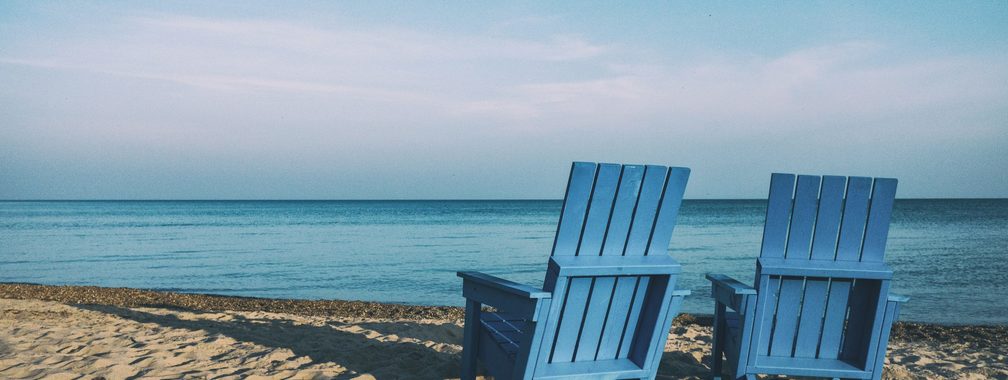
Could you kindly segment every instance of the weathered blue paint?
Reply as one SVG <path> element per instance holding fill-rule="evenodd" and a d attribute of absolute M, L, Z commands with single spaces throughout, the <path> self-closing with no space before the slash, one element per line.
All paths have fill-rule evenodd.
<path fill-rule="evenodd" d="M 908 299 L 888 294 L 893 272 L 883 261 L 885 245 L 896 186 L 896 179 L 878 178 L 772 174 L 762 249 L 757 264 L 755 288 L 723 275 L 707 274 L 715 301 L 712 375 L 718 379 L 726 372 L 732 379 L 750 379 L 759 374 L 861 379 L 880 379 L 890 330 L 898 316 L 899 304 Z"/>
<path fill-rule="evenodd" d="M 543 290 L 536 289 L 480 273 L 458 272 L 463 279 L 463 295 L 467 300 L 462 370 L 462 379 L 474 379 L 478 362 L 482 362 L 489 374 L 499 379 L 593 379 L 654 378 L 672 321 L 688 291 L 674 288 L 681 269 L 679 263 L 667 254 L 667 250 L 689 174 L 686 168 L 575 162 L 572 168 Z M 495 312 L 481 311 L 483 305 L 492 306 Z"/>

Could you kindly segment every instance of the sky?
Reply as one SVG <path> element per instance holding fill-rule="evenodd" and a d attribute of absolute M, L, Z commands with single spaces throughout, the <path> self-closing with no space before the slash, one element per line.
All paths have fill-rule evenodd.
<path fill-rule="evenodd" d="M 863 2 L 447 2 L 177 2 L 173 1 L 85 2 L 0 1 L 0 199 L 561 199 L 571 161 L 659 164 L 692 168 L 686 198 L 765 198 L 771 172 L 897 177 L 900 198 L 1008 197 L 1008 1 Z"/>

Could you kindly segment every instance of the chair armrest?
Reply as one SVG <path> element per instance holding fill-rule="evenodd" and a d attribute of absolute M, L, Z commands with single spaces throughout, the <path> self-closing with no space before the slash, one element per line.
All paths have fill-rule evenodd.
<path fill-rule="evenodd" d="M 712 274 L 708 273 L 705 277 L 712 282 L 712 296 L 716 301 L 729 307 L 734 310 L 738 311 L 742 304 L 742 300 L 746 297 L 751 297 L 757 294 L 756 290 L 752 287 L 742 283 L 728 276 L 720 274 Z"/>
<path fill-rule="evenodd" d="M 468 301 L 490 306 L 502 311 L 523 315 L 533 321 L 537 319 L 539 310 L 543 303 L 541 301 L 551 299 L 552 293 L 482 273 L 476 272 L 457 272 L 458 277 L 463 278 L 463 295 Z"/>
<path fill-rule="evenodd" d="M 525 298 L 550 298 L 552 294 L 548 292 L 529 286 L 479 272 L 465 271 L 467 272 L 457 272 L 457 276 L 462 278 L 466 282 L 470 282 L 485 287 L 491 288 Z"/>
<path fill-rule="evenodd" d="M 654 256 L 637 256 L 633 257 L 619 256 L 571 256 L 551 257 L 549 265 L 551 271 L 555 271 L 558 276 L 574 277 L 579 276 L 632 276 L 665 275 L 677 274 L 681 272 L 681 266 L 676 260 L 667 255 L 656 255 Z"/>
<path fill-rule="evenodd" d="M 705 277 L 712 282 L 712 286 L 726 289 L 732 293 L 729 294 L 756 294 L 756 290 L 750 286 L 742 283 L 728 276 L 720 274 L 714 274 L 708 273 Z"/>
<path fill-rule="evenodd" d="M 904 303 L 908 301 L 910 297 L 906 296 L 893 294 L 889 294 L 887 300 L 889 302 L 895 302 Z"/>

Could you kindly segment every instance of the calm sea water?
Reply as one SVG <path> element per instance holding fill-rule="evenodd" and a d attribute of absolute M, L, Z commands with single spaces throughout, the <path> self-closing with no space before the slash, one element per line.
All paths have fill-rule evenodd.
<path fill-rule="evenodd" d="M 348 299 L 435 305 L 461 305 L 460 280 L 454 275 L 456 270 L 479 270 L 533 285 L 541 285 L 560 209 L 560 201 L 97 201 L 76 202 L 50 201 L 42 202 L 0 202 L 0 281 L 51 284 L 80 284 L 250 296 L 316 299 Z M 886 258 L 896 272 L 894 291 L 912 297 L 902 310 L 902 319 L 946 323 L 1008 323 L 1008 298 L 1003 296 L 1008 274 L 1008 200 L 897 200 Z M 694 291 L 684 304 L 684 312 L 711 313 L 713 306 L 704 272 L 721 272 L 751 283 L 760 243 L 766 201 L 716 201 L 685 201 L 669 253 L 680 260 L 685 270 L 679 284 Z"/>

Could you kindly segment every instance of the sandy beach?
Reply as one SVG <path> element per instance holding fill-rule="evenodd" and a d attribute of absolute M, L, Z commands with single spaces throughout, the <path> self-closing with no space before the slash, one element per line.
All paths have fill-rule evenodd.
<path fill-rule="evenodd" d="M 41 286 L 20 284 L 0 284 L 0 378 L 103 379 L 162 378 L 434 379 L 457 378 L 462 330 L 462 310 L 452 307 L 428 307 L 340 301 L 302 301 L 196 295 L 117 288 Z M 901 322 L 894 330 L 884 379 L 1008 379 L 1007 357 L 1008 326 L 944 326 Z M 659 379 L 702 379 L 708 374 L 711 329 L 708 318 L 682 315 L 672 329 L 659 372 Z"/>

